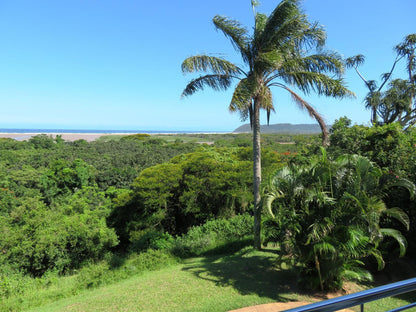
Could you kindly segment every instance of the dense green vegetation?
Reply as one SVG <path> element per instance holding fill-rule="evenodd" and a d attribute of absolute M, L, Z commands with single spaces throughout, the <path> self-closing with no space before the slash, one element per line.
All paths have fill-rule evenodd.
<path fill-rule="evenodd" d="M 277 242 L 282 248 L 282 257 L 289 255 L 289 258 L 282 258 L 282 261 L 294 261 L 302 281 L 308 289 L 341 289 L 345 280 L 372 280 L 369 272 L 363 269 L 364 264 L 363 259 L 373 256 L 380 270 L 385 266 L 381 250 L 384 237 L 392 237 L 398 244 L 390 246 L 390 255 L 404 256 L 406 248 L 406 242 L 399 230 L 382 227 L 383 218 L 389 218 L 399 221 L 405 229 L 409 230 L 409 218 L 400 208 L 388 208 L 383 200 L 384 193 L 393 187 L 402 188 L 410 193 L 405 200 L 414 195 L 414 185 L 408 180 L 386 174 L 367 158 L 357 155 L 346 155 L 333 160 L 328 159 L 325 152 L 321 156 L 312 158 L 307 165 L 293 165 L 277 171 L 270 182 L 266 203 L 272 217 L 266 222 L 267 242 Z"/>
<path fill-rule="evenodd" d="M 0 291 L 2 303 L 26 295 L 26 290 L 61 276 L 74 276 L 89 270 L 103 272 L 102 261 L 107 269 L 146 253 L 148 249 L 165 250 L 168 258 L 176 256 L 187 257 L 208 253 L 237 250 L 252 241 L 252 219 L 249 215 L 252 210 L 252 173 L 250 169 L 250 148 L 237 144 L 231 147 L 235 142 L 243 142 L 244 138 L 233 137 L 231 141 L 219 136 L 212 146 L 193 142 L 183 143 L 176 139 L 170 141 L 159 138 L 135 135 L 113 140 L 90 142 L 83 141 L 67 142 L 44 135 L 38 135 L 27 141 L 20 142 L 9 139 L 0 139 L 0 230 L 2 237 L 0 244 Z M 271 150 L 264 150 L 264 170 L 272 172 L 291 156 L 291 152 L 282 154 Z M 94 280 L 95 272 L 75 288 L 79 290 L 100 285 L 103 281 Z M 279 146 L 275 141 L 269 146 Z M 20 310 L 19 305 L 12 309 Z"/>
<path fill-rule="evenodd" d="M 248 293 L 257 293 L 246 302 L 264 302 L 291 298 L 293 291 L 341 290 L 347 281 L 370 282 L 377 271 L 383 270 L 402 278 L 414 274 L 406 265 L 413 266 L 416 253 L 416 157 L 415 102 L 415 35 L 410 35 L 396 48 L 398 55 L 394 65 L 402 59 L 407 61 L 408 79 L 390 81 L 391 73 L 385 76 L 379 89 L 364 79 L 369 89 L 367 104 L 373 111 L 373 127 L 353 125 L 347 117 L 340 118 L 332 127 L 329 137 L 320 115 L 288 86 L 294 83 L 301 91 L 341 97 L 350 94 L 340 79 L 344 63 L 337 54 L 323 52 L 324 30 L 314 24 L 310 24 L 295 0 L 285 0 L 268 16 L 256 12 L 253 36 L 236 21 L 220 16 L 214 18 L 214 25 L 231 39 L 248 67 L 246 72 L 223 59 L 209 56 L 197 56 L 184 60 L 183 72 L 212 71 L 209 75 L 192 80 L 183 93 L 189 95 L 206 86 L 225 90 L 235 77 L 239 80 L 229 107 L 251 121 L 253 134 L 205 134 L 108 136 L 94 142 L 82 140 L 68 142 L 42 134 L 23 142 L 0 138 L 0 311 L 17 311 L 32 308 L 85 292 L 89 289 L 112 284 L 134 276 L 129 282 L 145 281 L 140 275 L 172 265 L 191 272 L 200 279 L 211 279 L 239 294 L 238 301 Z M 269 115 L 274 109 L 270 90 L 272 86 L 282 87 L 317 120 L 323 131 L 322 135 L 265 135 L 260 139 L 259 110 L 264 108 Z M 283 275 L 299 282 L 285 287 L 277 282 Z M 346 61 L 357 70 L 363 58 L 355 57 Z M 273 247 L 272 251 L 262 253 L 249 247 L 254 240 L 256 249 Z M 218 306 L 207 300 L 203 308 L 215 310 Z M 227 308 L 240 307 L 234 299 L 229 298 Z M 185 267 L 182 262 L 198 262 L 196 267 Z M 190 309 L 202 309 L 196 303 L 189 303 Z M 389 89 L 382 93 L 381 89 L 388 82 Z M 237 276 L 236 269 L 245 272 Z M 206 283 L 202 287 L 214 288 Z"/>
<path fill-rule="evenodd" d="M 202 224 L 209 220 L 217 218 L 226 218 L 247 212 L 252 211 L 252 175 L 249 157 L 251 150 L 247 148 L 216 148 L 204 147 L 195 152 L 174 157 L 169 162 L 143 170 L 131 185 L 131 191 L 118 197 L 116 206 L 111 221 L 118 233 L 123 245 L 127 243 L 138 239 L 148 231 L 156 231 L 167 232 L 172 235 L 183 234 L 192 226 Z M 276 152 L 264 151 L 264 170 L 271 172 L 280 165 L 280 157 Z"/>
<path fill-rule="evenodd" d="M 89 142 L 83 141 L 67 142 L 40 134 L 26 142 L 0 139 L 0 229 L 2 236 L 0 243 L 0 290 L 2 305 L 16 311 L 80 293 L 87 289 L 109 284 L 139 272 L 192 257 L 235 252 L 252 243 L 253 210 L 251 148 L 245 146 L 246 135 L 209 134 L 212 145 L 193 142 L 185 143 L 172 136 L 168 139 L 138 136 Z M 415 255 L 415 201 L 413 197 L 416 135 L 412 129 L 405 131 L 397 124 L 374 127 L 352 126 L 348 118 L 341 118 L 331 129 L 331 146 L 322 154 L 318 136 L 288 136 L 283 140 L 297 143 L 278 145 L 281 135 L 267 135 L 262 153 L 265 203 L 271 209 L 264 209 L 264 229 L 262 236 L 264 246 L 277 246 L 274 264 L 287 269 L 299 278 L 299 286 L 308 289 L 337 289 L 347 280 L 367 280 L 380 269 L 389 270 L 401 255 Z M 33 291 L 41 286 L 45 295 L 41 300 L 34 300 Z M 277 152 L 286 147 L 292 151 Z M 59 283 L 69 283 L 67 289 Z M 399 275 L 406 278 L 407 271 Z"/>
<path fill-rule="evenodd" d="M 19 142 L 8 139 L 0 139 L 0 188 L 0 228 L 2 233 L 0 262 L 2 266 L 36 276 L 40 276 L 51 269 L 63 273 L 71 269 L 77 268 L 86 261 L 101 259 L 109 251 L 118 244 L 119 240 L 114 229 L 107 226 L 107 219 L 113 210 L 112 198 L 124 188 L 129 188 L 133 180 L 143 169 L 168 160 L 175 155 L 197 149 L 194 144 L 169 145 L 155 144 L 151 142 L 138 143 L 130 140 L 103 143 L 97 142 L 88 143 L 84 141 L 68 142 L 53 139 L 45 135 L 38 135 L 26 142 Z"/>

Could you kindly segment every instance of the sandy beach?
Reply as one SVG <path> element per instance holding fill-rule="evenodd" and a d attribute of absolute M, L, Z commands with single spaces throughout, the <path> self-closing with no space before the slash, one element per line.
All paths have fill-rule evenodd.
<path fill-rule="evenodd" d="M 104 133 L 47 133 L 48 137 L 50 134 L 52 137 L 56 137 L 56 135 L 60 135 L 65 141 L 74 141 L 78 140 L 83 139 L 89 142 L 93 141 L 102 136 L 113 135 L 127 135 L 129 134 L 117 133 L 112 134 Z M 41 134 L 42 133 L 0 133 L 0 138 L 10 138 L 21 141 L 30 139 L 33 135 L 34 136 Z"/>

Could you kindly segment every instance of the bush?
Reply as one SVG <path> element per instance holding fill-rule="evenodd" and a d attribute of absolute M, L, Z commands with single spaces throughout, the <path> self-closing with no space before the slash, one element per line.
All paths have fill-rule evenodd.
<path fill-rule="evenodd" d="M 123 141 L 143 141 L 149 138 L 150 136 L 149 134 L 139 133 L 135 134 L 129 135 L 128 136 L 124 136 L 120 139 Z"/>
<path fill-rule="evenodd" d="M 0 265 L 10 265 L 26 273 L 39 277 L 49 270 L 54 270 L 61 273 L 73 268 L 79 268 L 84 261 L 101 259 L 105 253 L 118 243 L 117 237 L 113 229 L 108 228 L 105 219 L 110 211 L 109 200 L 105 198 L 103 193 L 99 193 L 93 188 L 84 188 L 62 201 L 58 207 L 48 207 L 38 199 L 26 199 L 18 203 L 8 215 L 0 216 L 0 231 L 3 235 L 0 245 Z"/>
<path fill-rule="evenodd" d="M 160 250 L 166 250 L 171 249 L 174 243 L 174 238 L 169 234 L 158 231 L 152 230 L 145 231 L 136 231 L 131 233 L 131 244 L 130 251 L 135 252 L 145 251 L 149 249 Z"/>
<path fill-rule="evenodd" d="M 230 251 L 235 251 L 235 248 L 241 249 L 240 248 L 252 242 L 251 237 L 252 237 L 253 217 L 247 214 L 243 214 L 227 219 L 220 219 L 208 221 L 204 225 L 193 227 L 185 234 L 177 238 L 171 251 L 176 255 L 183 257 L 196 256 L 209 253 L 218 253 L 227 251 L 222 247 L 231 243 L 240 242 L 243 244 L 234 244 L 234 248 L 227 250 Z"/>
<path fill-rule="evenodd" d="M 265 222 L 266 241 L 279 243 L 283 260 L 294 261 L 304 286 L 310 289 L 319 289 L 324 290 L 341 289 L 344 281 L 349 280 L 363 281 L 371 279 L 371 274 L 362 268 L 363 261 L 371 257 L 375 257 L 379 269 L 383 269 L 384 261 L 380 248 L 383 238 L 393 238 L 399 251 L 397 255 L 404 256 L 406 249 L 406 241 L 398 228 L 385 227 L 382 220 L 393 219 L 404 228 L 408 227 L 409 221 L 408 216 L 399 208 L 389 208 L 383 200 L 387 189 L 400 186 L 413 195 L 415 187 L 410 181 L 397 177 L 386 176 L 383 171 L 367 158 L 356 155 L 349 155 L 330 160 L 324 151 L 321 157 L 311 158 L 309 165 L 286 167 L 276 172 L 274 177 L 270 180 L 264 201 L 272 219 Z M 389 254 L 395 254 L 394 250 L 390 247 Z"/>
<path fill-rule="evenodd" d="M 30 138 L 28 142 L 32 145 L 33 145 L 35 149 L 50 149 L 54 147 L 55 145 L 55 141 L 52 136 L 53 135 L 39 134 L 41 135 L 37 135 Z"/>

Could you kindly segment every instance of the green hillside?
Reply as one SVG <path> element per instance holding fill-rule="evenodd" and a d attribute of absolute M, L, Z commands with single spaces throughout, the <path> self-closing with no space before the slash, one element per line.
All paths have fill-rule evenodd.
<path fill-rule="evenodd" d="M 273 133 L 294 134 L 316 134 L 322 132 L 318 124 L 300 124 L 278 123 L 280 124 L 261 125 L 261 133 Z M 250 124 L 244 124 L 233 131 L 233 133 L 242 133 L 251 132 Z"/>

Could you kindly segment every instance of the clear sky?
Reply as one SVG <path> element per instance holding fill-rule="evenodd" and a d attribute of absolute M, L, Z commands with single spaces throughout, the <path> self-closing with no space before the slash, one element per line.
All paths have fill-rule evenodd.
<path fill-rule="evenodd" d="M 0 128 L 51 128 L 82 129 L 231 131 L 242 124 L 238 114 L 230 114 L 227 109 L 232 92 L 216 92 L 208 90 L 180 100 L 181 91 L 193 76 L 184 76 L 179 66 L 186 57 L 201 53 L 218 53 L 241 65 L 240 60 L 227 39 L 213 28 L 212 19 L 216 14 L 230 16 L 252 29 L 253 17 L 249 0 L 158 0 L 152 1 L 134 0 L 0 0 Z M 380 75 L 390 69 L 394 59 L 393 47 L 407 35 L 416 32 L 416 0 L 304 0 L 303 8 L 310 21 L 316 21 L 325 26 L 328 36 L 327 47 L 340 53 L 345 57 L 361 54 L 366 55 L 366 64 L 360 68 L 368 79 L 379 79 Z M 314 96 L 304 96 L 306 100 L 322 113 L 329 124 L 344 115 L 360 124 L 369 122 L 370 112 L 364 109 L 363 99 L 366 93 L 362 81 L 350 70 L 345 73 L 348 86 L 357 95 L 356 99 L 340 100 Z M 277 112 L 271 116 L 271 123 L 315 123 L 307 114 L 298 110 L 287 95 L 275 90 L 274 97 Z M 269 14 L 280 1 L 262 0 L 258 12 Z M 396 77 L 406 77 L 397 70 Z"/>

